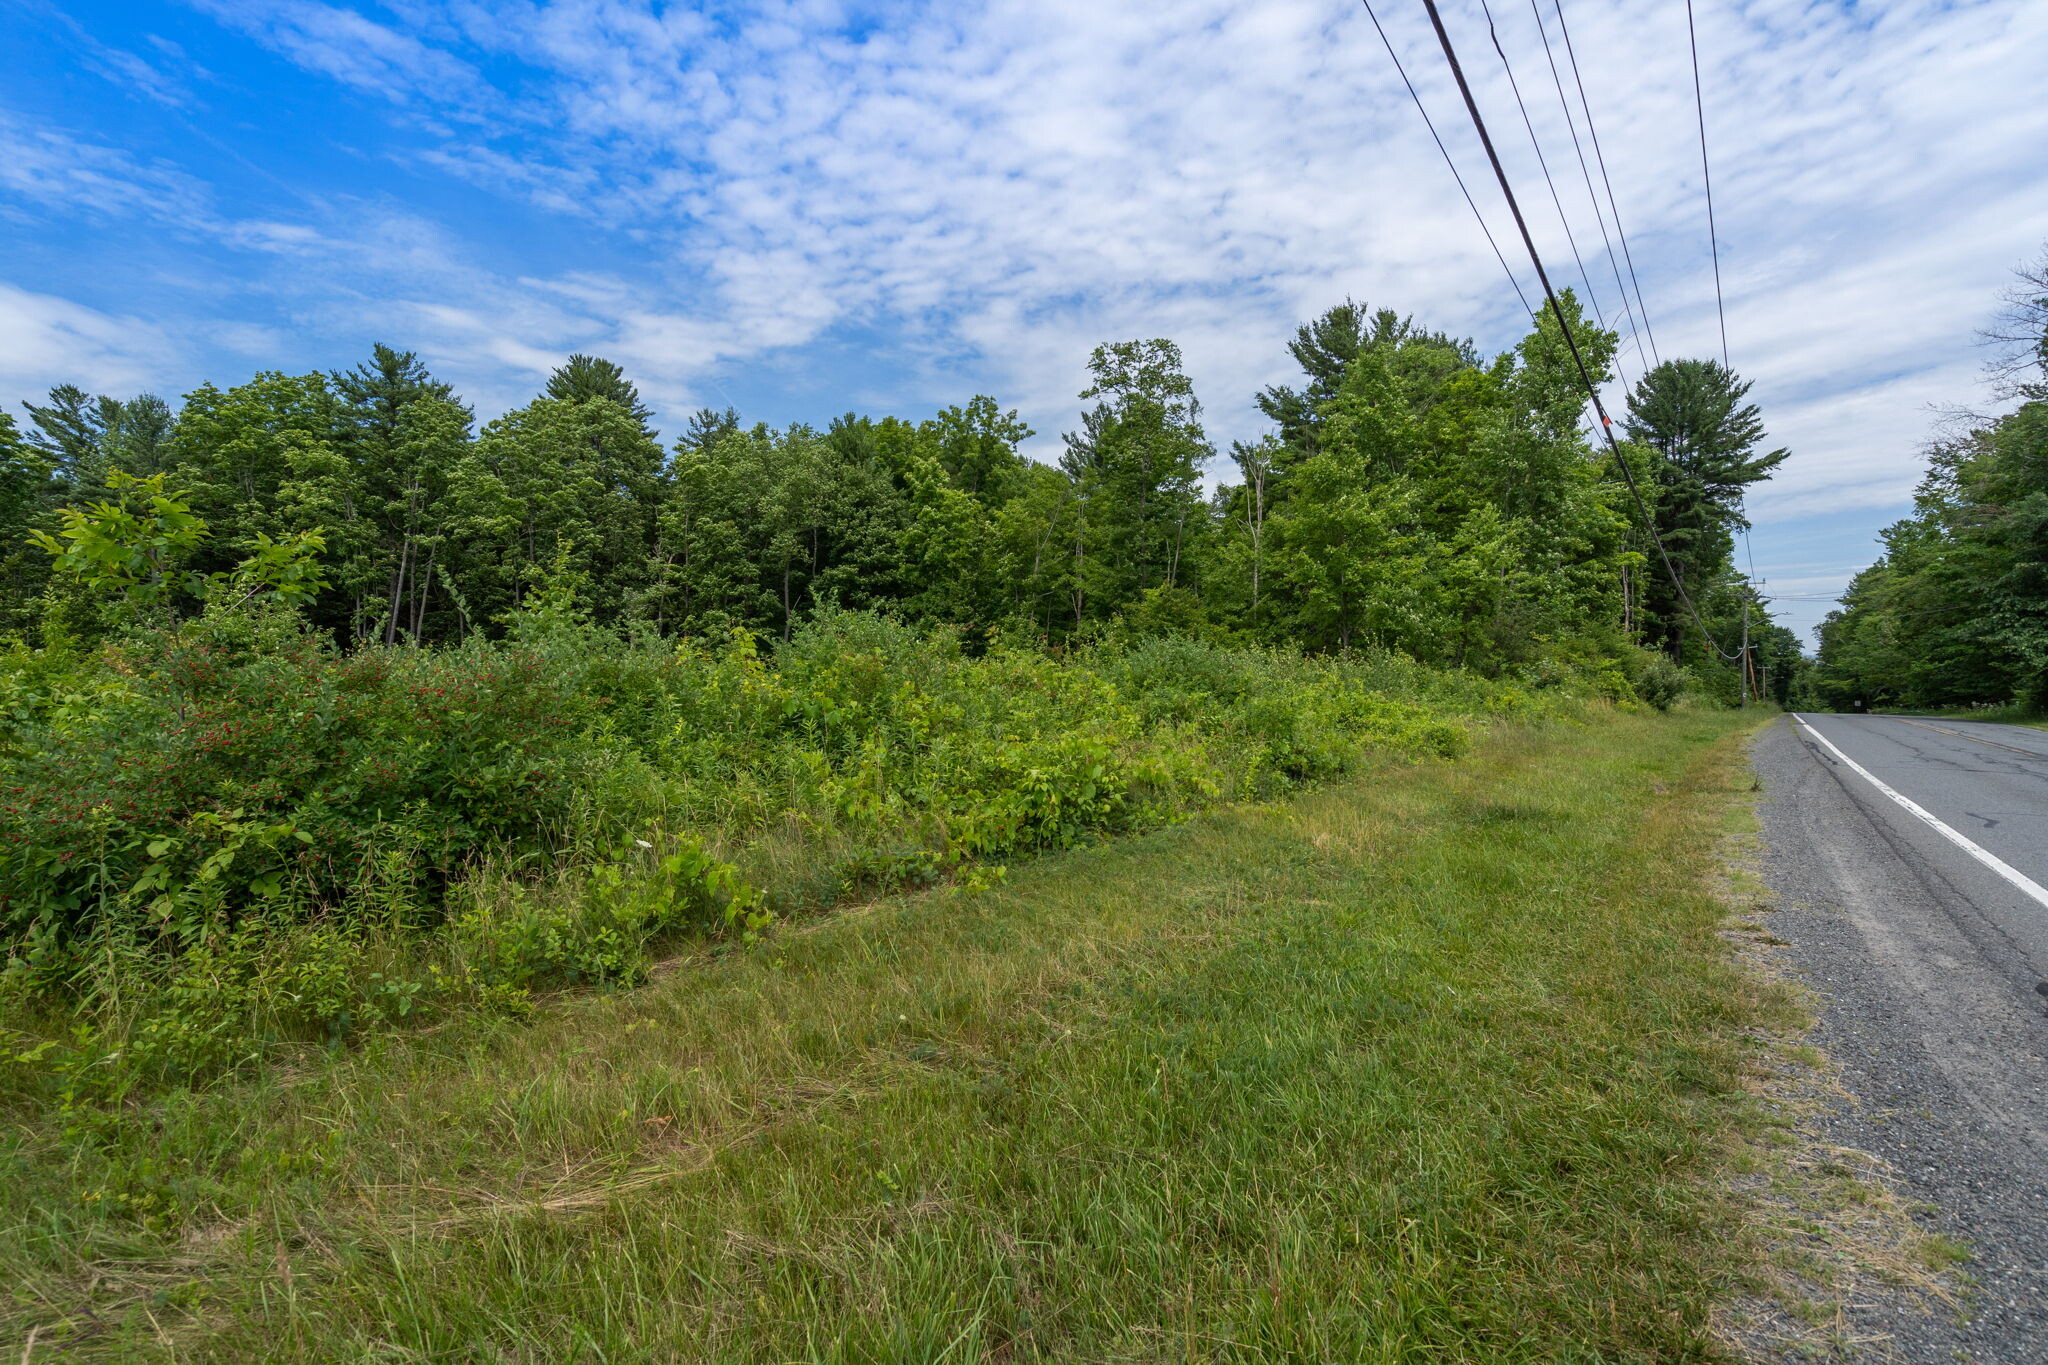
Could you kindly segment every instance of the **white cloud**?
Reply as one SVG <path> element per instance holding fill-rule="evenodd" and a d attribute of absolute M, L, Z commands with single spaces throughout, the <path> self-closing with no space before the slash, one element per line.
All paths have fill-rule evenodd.
<path fill-rule="evenodd" d="M 65 379 L 97 391 L 125 395 L 159 385 L 175 363 L 176 349 L 171 338 L 153 325 L 136 318 L 110 315 L 68 300 L 0 283 L 0 393 L 38 394 L 53 383 Z"/>
<path fill-rule="evenodd" d="M 1098 339 L 1174 330 L 1223 428 L 1250 424 L 1249 393 L 1287 373 L 1282 343 L 1296 321 L 1349 293 L 1506 345 L 1519 326 L 1516 306 L 1362 16 L 1309 3 L 1108 5 L 997 0 L 972 11 L 897 8 L 857 38 L 837 6 L 773 8 L 751 25 L 603 0 L 548 5 L 451 7 L 446 13 L 476 47 L 527 62 L 556 114 L 501 146 L 475 135 L 432 151 L 437 164 L 546 207 L 645 232 L 710 293 L 615 307 L 618 343 L 666 383 L 759 349 L 800 345 L 837 325 L 893 318 L 907 359 L 956 384 L 963 348 L 985 381 L 1026 404 L 1043 428 L 1069 420 L 1082 357 Z M 1788 509 L 1838 488 L 1853 506 L 1896 500 L 1916 465 L 1897 428 L 1945 381 L 2006 260 L 2028 247 L 2048 131 L 2024 55 L 2048 42 L 2043 10 L 2012 3 L 1913 3 L 1871 16 L 1825 4 L 1747 6 L 1701 19 L 1734 354 L 1780 429 L 1802 438 L 1780 486 Z M 1575 7 L 1575 39 L 1665 351 L 1715 349 L 1682 17 L 1615 4 Z M 1502 6 L 1499 18 L 1603 303 L 1616 302 L 1532 21 Z M 1554 269 L 1569 259 L 1482 28 L 1457 18 L 1464 53 Z M 1392 31 L 1503 240 L 1513 243 L 1425 29 L 1405 10 Z"/>
<path fill-rule="evenodd" d="M 210 194 L 203 184 L 176 167 L 160 162 L 143 162 L 121 149 L 85 141 L 52 127 L 29 124 L 0 109 L 0 187 L 12 204 L 0 203 L 0 210 L 18 218 L 27 216 L 31 204 L 45 216 L 54 211 L 65 219 L 103 220 L 140 215 L 177 221 L 201 221 L 210 217 Z"/>
<path fill-rule="evenodd" d="M 198 5 L 225 23 L 250 33 L 305 68 L 365 92 L 405 104 L 420 103 L 437 105 L 486 103 L 487 88 L 470 64 L 397 28 L 381 24 L 352 9 L 302 0 L 195 0 Z"/>
<path fill-rule="evenodd" d="M 584 259 L 489 268 L 456 227 L 363 196 L 216 226 L 221 243 L 271 263 L 239 281 L 337 337 L 398 331 L 489 405 L 519 399 L 554 357 L 579 347 L 614 355 L 674 414 L 739 365 L 768 363 L 841 331 L 880 337 L 883 354 L 858 383 L 909 408 L 953 401 L 981 387 L 1022 408 L 1048 449 L 1073 418 L 1087 350 L 1103 339 L 1168 334 L 1182 342 L 1220 441 L 1253 431 L 1252 392 L 1291 375 L 1284 345 L 1296 323 L 1348 294 L 1504 347 L 1524 326 L 1517 304 L 1361 11 L 1316 0 L 851 5 L 824 0 L 657 7 L 628 0 L 416 0 L 360 11 L 312 0 L 201 0 L 208 10 L 308 70 L 391 105 L 411 132 L 389 155 L 575 224 L 607 248 Z M 1760 527 L 1828 511 L 1879 518 L 1911 489 L 1927 403 L 1971 397 L 1976 357 L 1969 340 L 2009 266 L 2036 247 L 2048 158 L 2048 106 L 2034 96 L 2048 8 L 2019 0 L 1904 0 L 1876 9 L 1809 0 L 1746 0 L 1699 12 L 1732 356 L 1793 459 L 1754 505 Z M 1569 0 L 1566 10 L 1662 352 L 1718 350 L 1682 11 L 1606 0 Z M 1601 303 L 1619 305 L 1533 18 L 1510 3 L 1495 11 Z M 1450 21 L 1536 233 L 1561 283 L 1577 277 L 1476 6 L 1458 4 Z M 1515 242 L 1426 25 L 1410 7 L 1385 6 L 1391 33 L 1505 249 Z M 43 193 L 139 210 L 152 193 L 207 206 L 160 167 L 92 161 L 54 166 L 21 169 Z"/>

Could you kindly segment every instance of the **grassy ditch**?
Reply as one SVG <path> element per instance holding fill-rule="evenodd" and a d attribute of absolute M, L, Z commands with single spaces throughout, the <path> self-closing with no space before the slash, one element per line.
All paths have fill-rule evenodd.
<path fill-rule="evenodd" d="M 1698 712 L 1495 729 L 1460 763 L 1434 761 L 1028 863 L 1002 885 L 911 893 L 666 971 L 637 991 L 555 999 L 524 1025 L 475 1017 L 137 1107 L 121 1125 L 68 1136 L 57 1124 L 17 1123 L 0 1154 L 12 1335 L 103 1357 L 853 1360 L 1029 1359 L 1662 1360 L 1710 1357 L 1709 1304 L 1737 1252 L 1735 1215 L 1712 1180 L 1740 1102 L 1738 1030 L 1758 1008 L 1717 934 L 1713 837 L 1736 790 L 1744 717 Z"/>

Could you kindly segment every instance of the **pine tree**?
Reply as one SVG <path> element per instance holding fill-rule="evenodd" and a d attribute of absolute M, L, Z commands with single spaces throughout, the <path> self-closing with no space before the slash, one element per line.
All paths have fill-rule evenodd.
<path fill-rule="evenodd" d="M 62 384 L 49 389 L 47 404 L 22 403 L 34 427 L 27 437 L 28 443 L 41 452 L 67 496 L 90 492 L 103 485 L 109 462 L 106 443 L 110 420 L 118 416 L 119 404 L 109 399 L 95 398 L 76 385 Z"/>
<path fill-rule="evenodd" d="M 169 469 L 173 454 L 173 439 L 176 417 L 169 404 L 155 394 L 145 393 L 115 405 L 107 414 L 104 443 L 108 466 L 143 479 Z"/>
<path fill-rule="evenodd" d="M 607 359 L 576 353 L 550 375 L 543 393 L 547 398 L 578 404 L 598 399 L 610 401 L 628 413 L 645 432 L 652 436 L 649 420 L 652 414 L 642 403 L 636 386 L 627 380 L 621 367 Z"/>
<path fill-rule="evenodd" d="M 439 502 L 469 440 L 470 410 L 456 401 L 450 385 L 434 379 L 415 353 L 376 343 L 369 362 L 330 377 L 340 403 L 344 450 L 366 531 L 365 561 L 336 585 L 352 595 L 353 630 L 392 643 L 404 632 L 418 637 L 427 627 L 439 551 L 443 543 Z"/>
<path fill-rule="evenodd" d="M 1625 426 L 1630 437 L 1655 451 L 1653 515 L 1660 539 L 1688 596 L 1698 598 L 1732 570 L 1733 532 L 1747 525 L 1741 507 L 1745 488 L 1765 478 L 1788 456 L 1784 449 L 1758 453 L 1764 426 L 1757 406 L 1742 401 L 1752 385 L 1712 359 L 1679 359 L 1665 362 L 1639 380 L 1630 398 Z M 1682 659 L 1688 614 L 1676 588 L 1662 575 L 1647 578 L 1646 604 L 1650 638 Z"/>

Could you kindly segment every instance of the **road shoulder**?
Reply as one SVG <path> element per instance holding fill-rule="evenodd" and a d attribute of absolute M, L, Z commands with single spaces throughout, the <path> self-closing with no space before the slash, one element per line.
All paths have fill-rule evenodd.
<path fill-rule="evenodd" d="M 1809 1031 L 1759 1043 L 1767 1102 L 1783 1119 L 1782 1159 L 1757 1177 L 1759 1215 L 1774 1246 L 1765 1289 L 1748 1313 L 1750 1333 L 1732 1335 L 1757 1359 L 1848 1358 L 1996 1362 L 2042 1360 L 2048 1333 L 2048 1213 L 2028 1090 L 2041 1057 L 2035 1022 L 2019 1016 L 2000 965 L 1987 959 L 1971 930 L 1968 905 L 1923 848 L 1900 836 L 1876 794 L 1855 788 L 1856 777 L 1825 764 L 1783 719 L 1760 731 L 1751 751 L 1762 790 L 1753 859 L 1734 878 L 1757 893 L 1732 934 L 1753 970 L 1802 992 L 1815 1021 Z M 1951 1246 L 1969 1253 L 1962 1271 L 1941 1269 Z"/>

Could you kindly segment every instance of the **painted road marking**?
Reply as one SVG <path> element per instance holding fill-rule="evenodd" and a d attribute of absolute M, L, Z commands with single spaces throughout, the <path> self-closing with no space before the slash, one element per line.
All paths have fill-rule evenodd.
<path fill-rule="evenodd" d="M 1845 765 L 1861 776 L 1889 798 L 1996 874 L 2043 906 L 2048 908 L 2048 890 L 1946 824 L 1922 807 L 1878 778 L 1846 755 L 1804 717 L 1795 714 L 1794 720 Z"/>

